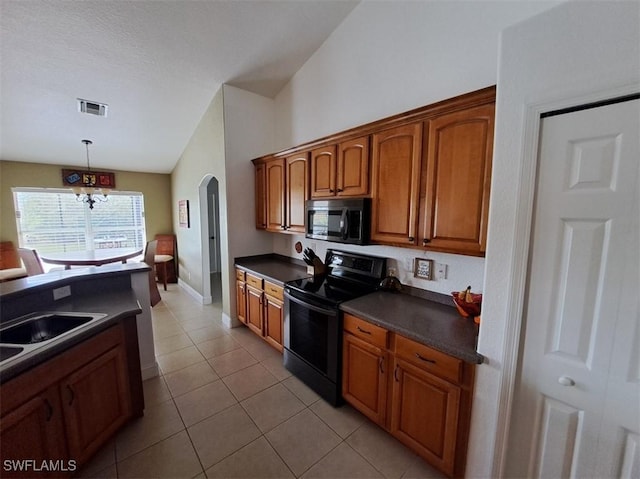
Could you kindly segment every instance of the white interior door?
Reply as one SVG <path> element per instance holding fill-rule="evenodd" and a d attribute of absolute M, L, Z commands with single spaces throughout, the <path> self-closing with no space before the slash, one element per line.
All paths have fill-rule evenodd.
<path fill-rule="evenodd" d="M 546 117 L 542 120 L 535 209 L 519 373 L 513 410 L 506 472 L 509 477 L 583 478 L 640 477 L 640 352 L 638 298 L 640 292 L 639 225 L 640 99 Z"/>

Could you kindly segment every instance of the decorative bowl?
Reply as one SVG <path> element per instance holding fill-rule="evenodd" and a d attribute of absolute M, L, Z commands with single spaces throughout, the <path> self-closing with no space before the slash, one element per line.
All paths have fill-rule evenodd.
<path fill-rule="evenodd" d="M 482 293 L 471 293 L 472 302 L 467 302 L 465 299 L 465 292 L 452 292 L 453 301 L 459 313 L 464 317 L 470 317 L 468 316 L 476 317 L 480 315 L 482 299 Z"/>

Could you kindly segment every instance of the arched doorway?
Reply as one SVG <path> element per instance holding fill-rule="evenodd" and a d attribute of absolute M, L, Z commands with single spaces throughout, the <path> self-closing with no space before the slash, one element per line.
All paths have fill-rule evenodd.
<path fill-rule="evenodd" d="M 220 215 L 219 184 L 217 179 L 211 175 L 205 175 L 199 187 L 199 194 L 201 218 L 201 236 L 203 269 L 202 273 L 203 283 L 203 295 L 205 303 L 222 303 L 222 270 L 220 240 Z"/>

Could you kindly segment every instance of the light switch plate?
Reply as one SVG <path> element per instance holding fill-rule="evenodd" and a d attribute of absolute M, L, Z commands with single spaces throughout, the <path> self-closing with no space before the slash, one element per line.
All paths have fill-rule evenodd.
<path fill-rule="evenodd" d="M 426 259 L 422 258 L 415 258 L 414 263 L 414 276 L 418 278 L 430 280 L 434 279 L 433 278 L 433 260 Z"/>

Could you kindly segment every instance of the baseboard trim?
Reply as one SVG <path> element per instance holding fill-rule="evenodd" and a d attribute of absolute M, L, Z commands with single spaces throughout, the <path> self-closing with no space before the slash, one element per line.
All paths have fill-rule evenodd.
<path fill-rule="evenodd" d="M 180 279 L 178 279 L 178 285 L 183 289 L 191 296 L 195 299 L 202 304 L 208 304 L 204 302 L 204 297 L 189 285 Z"/>
<path fill-rule="evenodd" d="M 155 360 L 152 365 L 142 367 L 141 369 L 141 373 L 142 379 L 143 381 L 151 378 L 159 376 L 160 372 L 158 364 Z"/>

